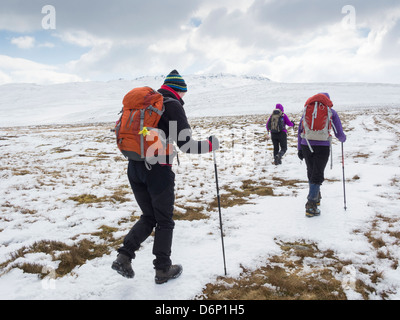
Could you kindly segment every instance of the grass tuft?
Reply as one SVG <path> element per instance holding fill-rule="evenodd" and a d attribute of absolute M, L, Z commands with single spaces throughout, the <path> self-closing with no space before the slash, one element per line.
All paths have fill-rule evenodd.
<path fill-rule="evenodd" d="M 345 263 L 334 257 L 333 252 L 329 250 L 325 251 L 319 250 L 316 244 L 303 241 L 297 242 L 278 242 L 282 250 L 282 254 L 271 257 L 266 265 L 252 271 L 242 267 L 243 271 L 239 278 L 219 278 L 217 282 L 212 284 L 207 284 L 201 295 L 197 296 L 196 299 L 220 300 L 345 300 L 346 296 L 342 287 L 342 283 L 334 275 L 344 267 Z"/>

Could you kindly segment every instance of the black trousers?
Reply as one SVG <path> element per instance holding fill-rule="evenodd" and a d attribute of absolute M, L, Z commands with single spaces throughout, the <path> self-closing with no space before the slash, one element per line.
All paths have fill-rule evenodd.
<path fill-rule="evenodd" d="M 307 174 L 309 183 L 313 184 L 322 185 L 324 178 L 324 172 L 329 159 L 330 153 L 330 146 L 312 146 L 314 151 L 313 154 L 307 145 L 301 145 L 304 158 L 307 168 Z"/>
<path fill-rule="evenodd" d="M 173 215 L 175 196 L 174 192 L 175 180 L 175 175 L 170 166 L 152 165 L 152 169 L 148 170 L 143 162 L 137 161 L 129 161 L 128 170 L 128 176 L 130 184 L 136 200 L 142 212 L 141 216 L 124 239 L 123 246 L 117 250 L 133 259 L 135 258 L 135 252 L 139 249 L 141 244 L 155 231 L 154 236 L 153 253 L 156 257 L 153 262 L 155 269 L 167 270 L 171 264 L 171 250 L 174 226 Z"/>
<path fill-rule="evenodd" d="M 282 132 L 276 133 L 271 133 L 271 137 L 274 149 L 273 151 L 274 157 L 274 159 L 276 155 L 280 154 L 280 157 L 283 157 L 287 150 L 287 133 L 283 131 Z"/>

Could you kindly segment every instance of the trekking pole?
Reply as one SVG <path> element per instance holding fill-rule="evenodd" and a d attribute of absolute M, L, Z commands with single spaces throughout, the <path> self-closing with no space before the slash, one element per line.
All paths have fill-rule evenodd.
<path fill-rule="evenodd" d="M 330 147 L 330 153 L 331 161 L 330 168 L 332 171 L 333 167 L 333 153 L 332 142 L 331 140 Z"/>
<path fill-rule="evenodd" d="M 227 274 L 226 267 L 225 252 L 223 235 L 223 231 L 222 216 L 221 211 L 220 196 L 219 191 L 218 174 L 215 150 L 213 150 L 214 165 L 216 182 L 217 196 L 219 213 L 220 227 L 221 235 L 222 249 L 223 255 L 224 267 L 225 277 Z"/>
<path fill-rule="evenodd" d="M 345 176 L 344 159 L 344 151 L 343 142 L 341 143 L 342 151 L 342 163 L 343 179 L 343 184 L 344 200 L 344 209 L 347 210 L 346 198 L 345 181 Z"/>

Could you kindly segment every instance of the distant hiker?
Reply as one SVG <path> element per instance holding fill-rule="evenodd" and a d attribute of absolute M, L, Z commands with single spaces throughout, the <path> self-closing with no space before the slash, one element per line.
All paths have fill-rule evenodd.
<path fill-rule="evenodd" d="M 267 122 L 266 126 L 268 133 L 267 139 L 269 139 L 269 132 L 271 132 L 271 136 L 274 149 L 273 151 L 274 159 L 274 164 L 277 165 L 283 164 L 281 160 L 283 156 L 287 150 L 287 134 L 286 125 L 290 127 L 294 127 L 294 124 L 290 121 L 288 117 L 284 112 L 284 108 L 281 104 L 277 104 L 275 109 L 270 117 Z"/>
<path fill-rule="evenodd" d="M 170 258 L 173 235 L 173 231 L 175 224 L 173 217 L 175 195 L 174 191 L 175 181 L 175 175 L 172 169 L 172 164 L 174 153 L 166 153 L 166 157 L 161 157 L 165 162 L 149 163 L 138 158 L 138 152 L 124 151 L 129 158 L 128 173 L 128 178 L 136 200 L 142 212 L 141 216 L 124 239 L 123 244 L 118 250 L 117 259 L 112 263 L 112 268 L 126 278 L 134 278 L 134 273 L 130 261 L 135 258 L 136 252 L 140 246 L 151 234 L 155 229 L 154 236 L 153 253 L 155 257 L 153 262 L 155 271 L 155 282 L 159 284 L 178 277 L 182 272 L 182 265 L 173 265 Z M 186 153 L 199 154 L 209 153 L 219 148 L 219 141 L 214 135 L 203 141 L 195 141 L 192 137 L 191 128 L 189 124 L 183 107 L 184 103 L 183 98 L 188 89 L 184 80 L 175 69 L 166 78 L 161 88 L 156 92 L 149 88 L 149 92 L 142 101 L 149 103 L 151 96 L 156 98 L 161 95 L 161 103 L 163 102 L 165 109 L 162 113 L 152 105 L 148 106 L 142 117 L 156 113 L 161 115 L 158 124 L 158 129 L 162 131 L 169 143 L 175 142 L 182 152 Z M 136 121 L 135 114 L 132 110 L 125 117 L 121 116 L 122 126 L 117 129 L 123 130 L 136 123 L 147 121 L 140 118 Z M 152 128 L 141 126 L 139 134 L 144 137 L 151 134 Z M 140 93 L 135 89 L 123 100 L 127 103 Z M 146 88 L 139 88 L 140 92 Z"/>
<path fill-rule="evenodd" d="M 331 132 L 332 128 L 335 135 L 341 142 L 346 142 L 346 136 L 343 131 L 341 121 L 336 111 L 332 108 L 333 104 L 328 93 L 320 93 L 307 100 L 298 130 L 298 157 L 306 162 L 309 187 L 308 200 L 305 206 L 306 210 L 306 217 L 312 217 L 317 216 L 321 213 L 318 207 L 320 205 L 321 197 L 320 188 L 324 180 L 324 171 L 329 158 L 332 139 Z"/>

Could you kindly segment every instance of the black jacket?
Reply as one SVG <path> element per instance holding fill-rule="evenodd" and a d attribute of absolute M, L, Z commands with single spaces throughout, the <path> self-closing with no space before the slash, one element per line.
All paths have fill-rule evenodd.
<path fill-rule="evenodd" d="M 184 103 L 183 99 L 179 99 L 171 92 L 164 89 L 159 89 L 158 92 L 163 95 L 164 98 L 170 98 L 165 104 L 165 110 L 159 122 L 158 128 L 163 130 L 167 139 L 174 141 L 182 152 L 194 154 L 201 154 L 209 152 L 209 141 L 207 140 L 199 141 L 193 140 L 192 135 L 191 128 L 188 122 L 185 111 L 183 107 Z"/>

